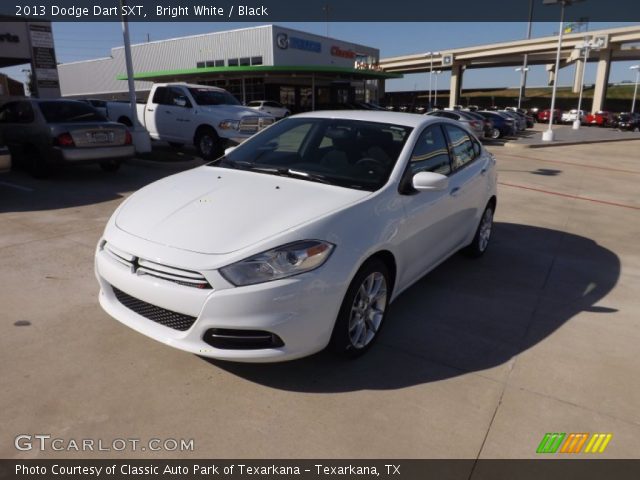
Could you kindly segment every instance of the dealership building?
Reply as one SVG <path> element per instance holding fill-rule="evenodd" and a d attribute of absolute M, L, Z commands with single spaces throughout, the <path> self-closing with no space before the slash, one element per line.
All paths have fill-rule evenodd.
<path fill-rule="evenodd" d="M 289 106 L 295 111 L 356 101 L 374 101 L 384 96 L 384 80 L 402 75 L 383 72 L 379 67 L 379 49 L 272 25 L 256 27 L 176 38 L 133 45 L 132 51 L 135 85 L 138 96 L 145 100 L 153 82 L 172 82 L 176 81 L 218 86 L 228 90 L 244 103 L 254 100 L 275 100 Z M 110 57 L 58 65 L 61 92 L 64 97 L 86 97 L 108 99 L 127 99 L 127 89 L 124 47 L 112 48 Z"/>

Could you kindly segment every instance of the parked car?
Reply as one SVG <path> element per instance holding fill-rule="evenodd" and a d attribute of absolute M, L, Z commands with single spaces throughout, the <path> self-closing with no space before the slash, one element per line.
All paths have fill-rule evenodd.
<path fill-rule="evenodd" d="M 515 135 L 516 129 L 515 120 L 512 118 L 495 111 L 479 111 L 477 112 L 485 118 L 492 120 L 493 128 L 490 135 L 490 138 L 495 139 L 501 138 L 507 136 Z"/>
<path fill-rule="evenodd" d="M 505 111 L 506 110 L 516 113 L 524 119 L 526 124 L 526 128 L 533 128 L 536 122 L 536 118 L 532 115 L 526 110 L 521 108 L 515 107 L 505 107 Z"/>
<path fill-rule="evenodd" d="M 228 142 L 240 143 L 262 129 L 274 123 L 276 119 L 271 115 L 244 106 L 232 95 L 222 88 L 182 83 L 159 83 L 153 85 L 146 104 L 136 104 L 137 119 L 148 131 L 152 139 L 166 141 L 176 148 L 186 144 L 193 144 L 204 159 L 212 159 L 220 155 Z M 107 102 L 108 118 L 129 126 L 133 125 L 131 108 L 128 103 Z"/>
<path fill-rule="evenodd" d="M 0 143 L 0 173 L 5 173 L 10 171 L 12 164 L 12 159 L 11 154 L 8 148 Z"/>
<path fill-rule="evenodd" d="M 553 116 L 551 115 L 551 109 L 546 109 L 539 112 L 537 117 L 538 121 L 542 123 L 545 122 L 549 122 L 550 117 L 552 117 L 552 123 L 560 123 L 562 116 L 562 111 L 559 109 L 554 109 Z"/>
<path fill-rule="evenodd" d="M 534 118 L 535 118 L 536 121 L 540 121 L 540 120 L 538 116 L 540 111 L 539 107 L 532 107 L 528 109 L 527 113 Z"/>
<path fill-rule="evenodd" d="M 104 116 L 107 117 L 107 102 L 106 100 L 96 99 L 77 99 L 80 101 L 87 103 L 92 106 L 99 112 Z"/>
<path fill-rule="evenodd" d="M 100 287 L 99 302 L 110 315 L 135 330 L 170 346 L 200 355 L 235 361 L 258 362 L 282 361 L 308 355 L 328 347 L 347 356 L 360 356 L 373 345 L 387 316 L 389 303 L 433 268 L 461 249 L 472 256 L 482 255 L 489 245 L 496 202 L 497 171 L 494 158 L 461 124 L 442 117 L 371 111 L 309 112 L 284 119 L 207 165 L 162 179 L 131 195 L 113 214 L 96 249 L 95 266 Z"/>
<path fill-rule="evenodd" d="M 522 115 L 520 113 L 508 110 L 501 110 L 497 113 L 501 113 L 510 117 L 514 119 L 517 131 L 520 132 L 526 130 L 527 126 L 526 118 Z"/>
<path fill-rule="evenodd" d="M 434 110 L 425 114 L 425 115 L 451 119 L 463 124 L 478 137 L 484 137 L 484 122 L 470 115 L 470 112 L 466 112 L 461 110 Z"/>
<path fill-rule="evenodd" d="M 635 132 L 640 132 L 640 113 L 635 113 L 629 112 L 627 113 L 620 113 L 616 118 L 614 122 L 614 126 L 619 129 L 624 130 L 629 130 Z"/>
<path fill-rule="evenodd" d="M 246 104 L 248 107 L 271 115 L 277 119 L 280 119 L 290 115 L 291 111 L 283 105 L 279 103 L 274 101 L 262 100 L 252 101 Z"/>
<path fill-rule="evenodd" d="M 0 134 L 5 140 L 16 163 L 23 161 L 34 177 L 46 177 L 55 165 L 65 163 L 71 164 L 84 163 L 99 163 L 103 170 L 112 172 L 118 170 L 122 161 L 134 155 L 134 148 L 130 134 L 125 126 L 109 121 L 91 106 L 84 102 L 67 100 L 25 99 L 6 103 L 0 109 Z"/>
<path fill-rule="evenodd" d="M 594 126 L 592 125 L 603 127 L 608 127 L 612 126 L 615 120 L 613 113 L 606 111 L 598 111 L 595 113 L 586 115 L 585 124 Z"/>
<path fill-rule="evenodd" d="M 493 121 L 490 119 L 483 116 L 477 111 L 469 111 L 465 110 L 465 113 L 469 116 L 483 122 L 483 136 L 489 138 L 491 137 L 493 130 Z"/>
<path fill-rule="evenodd" d="M 572 123 L 576 120 L 580 120 L 581 124 L 585 122 L 586 115 L 583 110 L 571 109 L 570 111 L 562 113 L 561 120 L 562 123 Z"/>

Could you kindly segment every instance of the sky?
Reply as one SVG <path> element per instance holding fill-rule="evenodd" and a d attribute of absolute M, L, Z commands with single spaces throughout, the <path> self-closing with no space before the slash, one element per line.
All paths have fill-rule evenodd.
<path fill-rule="evenodd" d="M 381 58 L 430 51 L 435 51 L 526 38 L 527 22 L 499 23 L 349 23 L 345 22 L 315 23 L 292 23 L 282 22 L 277 24 L 283 26 L 321 35 L 374 47 L 380 50 Z M 52 24 L 58 61 L 64 63 L 110 56 L 110 48 L 122 45 L 122 28 L 120 23 L 70 22 L 57 22 Z M 153 23 L 131 22 L 130 29 L 132 43 L 138 43 L 182 36 L 250 27 L 261 23 L 205 22 L 185 22 Z M 463 88 L 502 87 L 516 87 L 520 82 L 520 74 L 511 67 L 483 69 L 470 69 L 465 73 Z M 387 81 L 386 91 L 402 91 L 427 90 L 429 81 L 428 74 L 410 74 L 401 79 Z M 629 68 L 635 62 L 616 62 L 612 66 L 609 82 L 634 81 L 635 75 Z M 547 78 L 544 66 L 532 66 L 529 72 L 528 86 L 546 86 Z M 558 23 L 533 22 L 532 37 L 551 35 L 558 31 Z M 574 66 L 560 70 L 559 85 L 570 85 L 573 80 Z M 25 66 L 19 66 L 0 70 L 12 77 L 24 81 L 26 77 L 22 70 Z M 588 30 L 634 25 L 634 23 L 591 23 Z M 595 80 L 596 65 L 592 62 L 585 72 L 585 84 L 592 84 Z M 439 89 L 448 88 L 450 75 L 445 72 L 437 80 Z"/>

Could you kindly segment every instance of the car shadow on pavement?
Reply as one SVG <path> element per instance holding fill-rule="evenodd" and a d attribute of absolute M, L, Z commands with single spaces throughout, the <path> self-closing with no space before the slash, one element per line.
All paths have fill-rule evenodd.
<path fill-rule="evenodd" d="M 327 351 L 296 361 L 274 364 L 242 364 L 203 359 L 243 379 L 274 388 L 299 392 L 326 393 L 403 388 L 499 367 L 510 368 L 509 363 L 514 357 L 539 343 L 581 312 L 589 311 L 601 321 L 606 321 L 609 314 L 617 311 L 614 304 L 598 305 L 616 284 L 620 274 L 620 261 L 616 254 L 588 238 L 552 229 L 508 223 L 495 223 L 492 244 L 483 258 L 473 261 L 461 255 L 455 255 L 406 291 L 392 304 L 378 341 L 365 356 L 352 360 L 344 360 Z M 499 370 L 488 375 L 501 375 Z"/>
<path fill-rule="evenodd" d="M 119 171 L 111 173 L 103 172 L 98 165 L 86 165 L 70 166 L 62 168 L 47 179 L 34 179 L 24 170 L 16 169 L 0 178 L 0 213 L 13 212 L 42 211 L 52 210 L 96 204 L 124 197 L 125 193 L 136 191 L 146 185 L 167 176 L 193 167 L 193 165 L 172 164 L 165 166 L 160 164 L 138 165 L 134 159 L 123 164 Z"/>

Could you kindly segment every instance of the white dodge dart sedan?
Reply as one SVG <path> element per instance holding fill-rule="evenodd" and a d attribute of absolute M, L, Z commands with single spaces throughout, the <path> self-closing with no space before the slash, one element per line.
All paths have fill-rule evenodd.
<path fill-rule="evenodd" d="M 95 260 L 101 306 L 114 318 L 143 334 L 171 346 L 203 356 L 236 361 L 259 362 L 283 361 L 309 355 L 328 347 L 347 356 L 359 356 L 372 346 L 386 320 L 389 303 L 425 274 L 462 248 L 469 256 L 481 256 L 488 247 L 496 203 L 496 170 L 494 157 L 460 124 L 443 118 L 379 111 L 326 111 L 292 116 L 270 127 L 208 165 L 162 179 L 131 195 L 113 214 L 98 245 Z"/>

